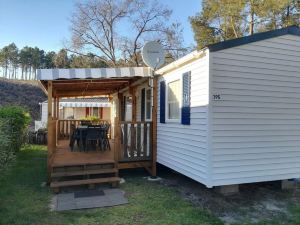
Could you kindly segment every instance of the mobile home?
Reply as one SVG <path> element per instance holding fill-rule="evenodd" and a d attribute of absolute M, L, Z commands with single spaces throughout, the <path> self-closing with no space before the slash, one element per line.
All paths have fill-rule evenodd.
<path fill-rule="evenodd" d="M 82 97 L 78 98 L 61 98 L 58 104 L 58 118 L 61 120 L 81 120 L 89 117 L 93 117 L 101 119 L 106 120 L 110 119 L 110 109 L 111 105 L 108 97 Z M 46 128 L 48 119 L 48 101 L 46 101 L 39 103 L 40 107 L 40 120 L 35 120 L 35 132 L 41 128 Z"/>
<path fill-rule="evenodd" d="M 209 187 L 266 181 L 281 180 L 296 178 L 300 176 L 300 28 L 294 26 L 210 45 L 199 51 L 195 51 L 180 59 L 158 70 L 159 77 L 158 81 L 157 158 L 158 162 Z"/>

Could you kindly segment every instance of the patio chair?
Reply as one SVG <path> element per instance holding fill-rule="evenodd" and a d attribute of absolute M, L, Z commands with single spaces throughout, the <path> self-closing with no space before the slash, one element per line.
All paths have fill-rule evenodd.
<path fill-rule="evenodd" d="M 108 132 L 110 127 L 110 124 L 108 123 L 104 123 L 106 124 L 101 125 L 100 134 L 99 144 L 100 150 L 111 150 L 111 149 L 108 136 Z"/>
<path fill-rule="evenodd" d="M 79 148 L 80 136 L 79 132 L 76 128 L 74 124 L 71 124 L 70 129 L 70 133 L 71 133 L 70 137 L 70 141 L 69 145 L 71 149 L 72 152 L 74 149 L 74 145 L 77 140 L 77 145 Z"/>
<path fill-rule="evenodd" d="M 96 126 L 88 126 L 85 138 L 85 149 L 86 151 L 89 146 L 90 145 L 92 145 L 96 150 L 97 143 L 100 137 L 100 128 Z"/>

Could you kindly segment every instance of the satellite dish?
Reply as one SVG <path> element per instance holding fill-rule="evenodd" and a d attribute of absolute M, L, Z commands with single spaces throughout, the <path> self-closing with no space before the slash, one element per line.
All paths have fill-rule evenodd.
<path fill-rule="evenodd" d="M 160 43 L 159 43 L 155 41 L 149 41 L 151 42 L 147 42 L 142 49 L 142 58 L 145 64 L 154 70 L 160 67 L 164 64 L 165 56 L 165 54 L 163 48 Z"/>

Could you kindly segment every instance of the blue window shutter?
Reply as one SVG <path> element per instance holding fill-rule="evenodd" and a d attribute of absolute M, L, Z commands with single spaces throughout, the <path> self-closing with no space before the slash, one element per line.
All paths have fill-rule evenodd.
<path fill-rule="evenodd" d="M 181 117 L 181 123 L 185 125 L 190 125 L 190 121 L 191 95 L 191 72 L 187 72 L 183 74 L 183 76 L 182 83 L 183 81 L 182 88 L 182 100 Z"/>
<path fill-rule="evenodd" d="M 141 91 L 141 121 L 145 121 L 145 89 L 144 87 Z"/>
<path fill-rule="evenodd" d="M 165 123 L 165 111 L 166 95 L 166 86 L 165 81 L 161 81 L 160 84 L 160 123 Z"/>

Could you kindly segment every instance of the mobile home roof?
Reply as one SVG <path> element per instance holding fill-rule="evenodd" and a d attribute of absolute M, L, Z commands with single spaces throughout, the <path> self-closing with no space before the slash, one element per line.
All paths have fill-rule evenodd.
<path fill-rule="evenodd" d="M 196 50 L 177 60 L 163 67 L 157 71 L 157 74 L 164 74 L 179 67 L 204 56 L 207 49 L 209 49 L 210 52 L 214 52 L 226 49 L 259 41 L 267 39 L 285 35 L 289 34 L 294 35 L 300 36 L 300 28 L 297 26 L 291 26 L 285 28 L 269 31 L 254 34 L 250 36 L 247 36 L 217 43 L 209 45 L 201 50 Z"/>

